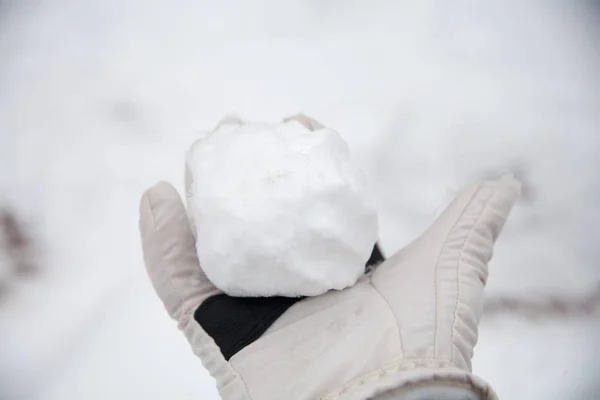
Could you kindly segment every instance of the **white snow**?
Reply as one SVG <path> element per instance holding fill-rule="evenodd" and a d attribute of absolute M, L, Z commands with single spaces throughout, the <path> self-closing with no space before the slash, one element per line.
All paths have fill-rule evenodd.
<path fill-rule="evenodd" d="M 481 174 L 503 168 L 517 169 L 528 182 L 526 196 L 516 207 L 498 243 L 490 269 L 487 297 L 543 298 L 548 294 L 582 297 L 599 284 L 600 202 L 598 179 L 600 112 L 598 2 L 519 1 L 485 2 L 453 1 L 226 0 L 221 2 L 137 0 L 0 1 L 0 202 L 12 205 L 35 227 L 44 257 L 43 274 L 32 280 L 13 281 L 11 293 L 0 304 L 0 398 L 9 400 L 152 399 L 217 399 L 214 385 L 154 295 L 143 268 L 137 226 L 137 207 L 142 190 L 161 179 L 171 180 L 183 193 L 182 168 L 185 150 L 201 130 L 231 111 L 254 120 L 277 121 L 284 115 L 302 112 L 343 133 L 354 158 L 367 172 L 376 198 L 382 246 L 388 255 L 420 233 L 461 184 Z M 504 316 L 484 315 L 473 370 L 491 383 L 503 400 L 598 398 L 597 372 L 600 368 L 598 314 L 535 320 L 523 318 L 515 311 Z"/>
<path fill-rule="evenodd" d="M 189 186 L 186 190 L 188 212 L 196 234 L 197 252 L 204 271 L 213 284 L 231 296 L 259 297 L 264 296 L 315 296 L 332 289 L 340 290 L 353 285 L 363 273 L 378 235 L 377 213 L 368 199 L 366 176 L 351 162 L 348 146 L 337 132 L 325 128 L 312 131 L 294 120 L 289 122 L 267 123 L 226 124 L 195 142 L 187 153 L 186 169 L 189 173 Z"/>

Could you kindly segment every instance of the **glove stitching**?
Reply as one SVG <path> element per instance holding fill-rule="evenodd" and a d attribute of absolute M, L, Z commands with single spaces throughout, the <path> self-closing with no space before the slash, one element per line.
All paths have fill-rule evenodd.
<path fill-rule="evenodd" d="M 454 343 L 454 334 L 455 330 L 456 322 L 458 318 L 458 308 L 460 301 L 460 274 L 461 266 L 464 265 L 464 259 L 463 259 L 466 246 L 476 228 L 480 223 L 487 211 L 492 200 L 498 196 L 498 192 L 496 189 L 489 197 L 485 202 L 482 211 L 479 216 L 476 222 L 471 229 L 469 233 L 466 237 L 463 243 L 458 261 L 457 268 L 457 274 L 456 278 L 457 286 L 457 296 L 451 330 L 451 343 L 454 349 L 456 347 Z"/>
<path fill-rule="evenodd" d="M 438 273 L 441 257 L 445 250 L 452 232 L 455 230 L 459 222 L 463 217 L 466 211 L 483 186 L 483 183 L 480 183 L 476 190 L 467 203 L 459 216 L 456 220 L 451 229 L 449 234 L 446 237 L 438 255 L 434 272 L 434 280 L 433 284 L 434 288 L 435 310 L 434 321 L 433 346 L 434 352 L 433 351 L 434 357 L 437 355 L 437 340 L 438 318 L 439 311 L 438 294 Z"/>
<path fill-rule="evenodd" d="M 404 352 L 402 335 L 401 331 L 400 326 L 394 312 L 392 307 L 388 301 L 378 289 L 372 282 L 370 278 L 369 280 L 369 284 L 376 292 L 386 305 L 388 308 L 395 322 L 396 327 L 399 340 L 399 343 L 402 357 L 403 357 L 405 353 Z"/>

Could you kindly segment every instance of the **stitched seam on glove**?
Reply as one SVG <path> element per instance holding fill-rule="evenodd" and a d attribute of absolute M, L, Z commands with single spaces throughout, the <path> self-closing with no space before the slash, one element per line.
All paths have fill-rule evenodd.
<path fill-rule="evenodd" d="M 376 292 L 385 304 L 390 312 L 391 316 L 395 322 L 397 333 L 398 338 L 401 352 L 401 356 L 404 356 L 405 352 L 404 354 L 403 341 L 401 331 L 398 321 L 395 315 L 392 307 L 389 303 L 388 301 L 378 289 L 375 285 L 374 286 L 372 282 L 369 278 L 369 284 Z"/>
<path fill-rule="evenodd" d="M 492 201 L 498 197 L 499 193 L 496 189 L 489 197 L 486 201 L 476 223 L 474 224 L 469 233 L 466 237 L 461 249 L 460 255 L 458 260 L 457 269 L 457 275 L 456 279 L 458 292 L 454 311 L 453 316 L 453 321 L 451 329 L 451 344 L 454 349 L 457 349 L 454 343 L 454 339 L 455 327 L 457 322 L 458 316 L 458 310 L 461 296 L 460 291 L 460 272 L 461 268 L 464 264 L 464 260 L 463 258 L 465 249 L 470 241 L 472 235 L 476 228 L 480 223 L 487 211 Z"/>
<path fill-rule="evenodd" d="M 433 344 L 433 353 L 435 357 L 437 354 L 437 341 L 438 319 L 439 309 L 438 294 L 437 290 L 438 288 L 437 284 L 438 280 L 438 272 L 440 264 L 441 257 L 444 253 L 446 249 L 449 239 L 452 235 L 456 228 L 456 227 L 461 220 L 474 199 L 482 188 L 485 183 L 481 183 L 477 188 L 472 196 L 467 203 L 459 216 L 456 220 L 451 229 L 449 234 L 446 237 L 438 255 L 434 272 L 434 288 L 435 308 L 434 321 Z"/>

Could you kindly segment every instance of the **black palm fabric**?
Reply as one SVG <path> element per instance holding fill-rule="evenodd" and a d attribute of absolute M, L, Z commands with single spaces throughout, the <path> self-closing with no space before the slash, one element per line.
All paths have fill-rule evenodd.
<path fill-rule="evenodd" d="M 232 297 L 224 294 L 220 294 L 211 297 L 204 301 L 197 309 L 194 314 L 194 318 L 213 339 L 220 349 L 225 359 L 228 360 L 245 347 L 256 340 L 289 308 L 297 302 L 303 299 L 303 297 L 295 298 L 276 296 L 278 297 Z M 375 244 L 372 254 L 364 269 L 368 270 L 375 267 L 385 259 L 378 245 Z"/>

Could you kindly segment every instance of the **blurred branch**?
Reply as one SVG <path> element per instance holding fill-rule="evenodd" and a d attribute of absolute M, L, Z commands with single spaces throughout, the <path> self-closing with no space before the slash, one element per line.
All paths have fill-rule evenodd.
<path fill-rule="evenodd" d="M 5 267 L 6 271 L 0 276 L 0 296 L 4 294 L 8 289 L 10 285 L 10 281 L 15 277 L 27 277 L 33 275 L 38 271 L 38 267 L 35 262 L 35 254 L 32 236 L 23 221 L 18 217 L 16 212 L 7 208 L 4 208 L 0 210 L 0 251 L 3 255 L 2 259 L 7 264 Z"/>
<path fill-rule="evenodd" d="M 541 296 L 537 298 L 521 298 L 505 296 L 501 296 L 490 298 L 485 302 L 484 309 L 485 315 L 496 316 L 503 314 L 518 315 L 531 320 L 536 320 L 548 318 L 563 318 L 595 315 L 600 309 L 600 284 L 597 288 L 586 295 L 579 298 L 556 295 L 551 295 Z"/>

